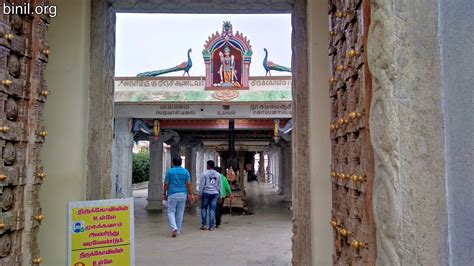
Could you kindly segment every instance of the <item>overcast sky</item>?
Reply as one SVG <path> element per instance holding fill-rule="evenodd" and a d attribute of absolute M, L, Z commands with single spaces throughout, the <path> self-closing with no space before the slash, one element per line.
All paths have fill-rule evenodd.
<path fill-rule="evenodd" d="M 133 76 L 140 72 L 163 69 L 173 67 L 187 60 L 187 49 L 192 48 L 191 58 L 193 62 L 193 66 L 189 72 L 191 76 L 205 76 L 205 68 L 202 53 L 204 43 L 212 33 L 221 32 L 223 20 L 228 20 L 232 22 L 234 34 L 237 30 L 249 38 L 253 53 L 250 71 L 250 76 L 262 76 L 266 74 L 262 65 L 264 54 L 263 47 L 269 51 L 269 60 L 281 65 L 291 67 L 291 14 L 270 14 L 246 15 L 206 14 L 130 14 L 118 13 L 116 27 L 116 65 L 115 73 L 116 77 Z M 271 75 L 289 75 L 289 73 L 273 71 Z M 182 71 L 166 74 L 173 76 L 182 76 Z"/>

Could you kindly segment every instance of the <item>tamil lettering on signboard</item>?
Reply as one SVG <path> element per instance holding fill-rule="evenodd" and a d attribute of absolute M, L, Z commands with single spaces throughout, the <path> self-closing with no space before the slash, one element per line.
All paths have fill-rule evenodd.
<path fill-rule="evenodd" d="M 75 266 L 124 265 L 122 266 L 134 265 L 134 221 L 133 198 L 117 199 L 92 201 L 74 202 L 69 203 L 68 210 L 68 265 Z"/>
<path fill-rule="evenodd" d="M 147 105 L 117 105 L 115 108 L 115 117 L 133 117 L 150 118 L 173 119 L 181 118 L 184 119 L 203 119 L 210 118 L 227 119 L 250 118 L 262 118 L 266 119 L 287 118 L 292 118 L 292 102 L 278 102 L 276 103 L 246 104 L 241 104 L 231 105 L 224 108 L 223 105 L 213 104 L 206 105 L 188 104 L 169 104 Z"/>

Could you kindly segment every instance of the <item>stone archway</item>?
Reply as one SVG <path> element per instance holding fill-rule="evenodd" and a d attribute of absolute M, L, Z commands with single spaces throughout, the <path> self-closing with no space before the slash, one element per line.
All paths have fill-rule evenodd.
<path fill-rule="evenodd" d="M 127 0 L 100 0 L 92 2 L 91 35 L 91 69 L 89 118 L 88 154 L 87 175 L 87 199 L 111 198 L 112 178 L 112 148 L 114 112 L 113 107 L 114 81 L 115 29 L 115 16 L 116 12 L 170 13 L 292 13 L 293 34 L 292 39 L 294 72 L 293 76 L 294 122 L 295 126 L 293 138 L 299 140 L 293 143 L 293 177 L 294 200 L 293 245 L 293 263 L 300 265 L 310 265 L 312 260 L 311 227 L 311 209 L 310 186 L 311 181 L 308 162 L 309 158 L 308 76 L 307 6 L 307 2 L 303 0 L 285 0 L 241 2 L 237 1 L 231 2 L 225 0 L 192 2 L 188 1 L 163 1 L 142 2 Z"/>

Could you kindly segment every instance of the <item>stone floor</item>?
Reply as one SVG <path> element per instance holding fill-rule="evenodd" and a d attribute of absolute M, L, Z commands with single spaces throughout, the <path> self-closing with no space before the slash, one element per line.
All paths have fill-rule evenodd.
<path fill-rule="evenodd" d="M 269 185 L 252 182 L 246 185 L 249 206 L 255 214 L 243 216 L 223 215 L 223 225 L 219 228 L 212 232 L 199 230 L 200 222 L 199 216 L 188 213 L 184 217 L 183 234 L 175 238 L 171 238 L 167 220 L 164 212 L 145 212 L 147 189 L 143 187 L 134 191 L 135 201 L 135 221 L 136 265 L 286 265 L 290 265 L 291 257 L 291 212 L 282 201 L 282 197 Z"/>

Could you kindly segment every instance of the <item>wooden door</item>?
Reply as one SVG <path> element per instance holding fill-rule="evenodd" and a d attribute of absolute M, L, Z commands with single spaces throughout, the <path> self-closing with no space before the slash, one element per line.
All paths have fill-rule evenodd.
<path fill-rule="evenodd" d="M 333 265 L 374 265 L 376 256 L 375 228 L 371 203 L 374 166 L 373 151 L 370 140 L 370 134 L 368 125 L 371 96 L 371 76 L 367 66 L 366 48 L 368 27 L 370 22 L 370 7 L 369 0 L 329 0 L 329 53 L 331 65 L 330 94 L 332 105 L 331 119 L 332 163 L 331 167 L 332 193 L 332 219 L 330 223 L 333 228 L 334 242 Z"/>
<path fill-rule="evenodd" d="M 46 85 L 44 74 L 49 54 L 49 48 L 44 36 L 49 24 L 49 15 L 12 15 L 1 13 L 0 18 L 0 189 L 0 265 L 24 265 L 41 264 L 37 240 L 38 230 L 44 217 L 39 202 L 39 191 L 43 180 L 46 176 L 39 158 L 40 149 L 47 134 L 41 122 L 44 104 L 49 93 Z M 1 5 L 18 6 L 30 3 L 31 11 L 37 5 L 45 5 L 46 0 L 30 0 L 26 1 L 10 0 L 2 0 Z"/>

